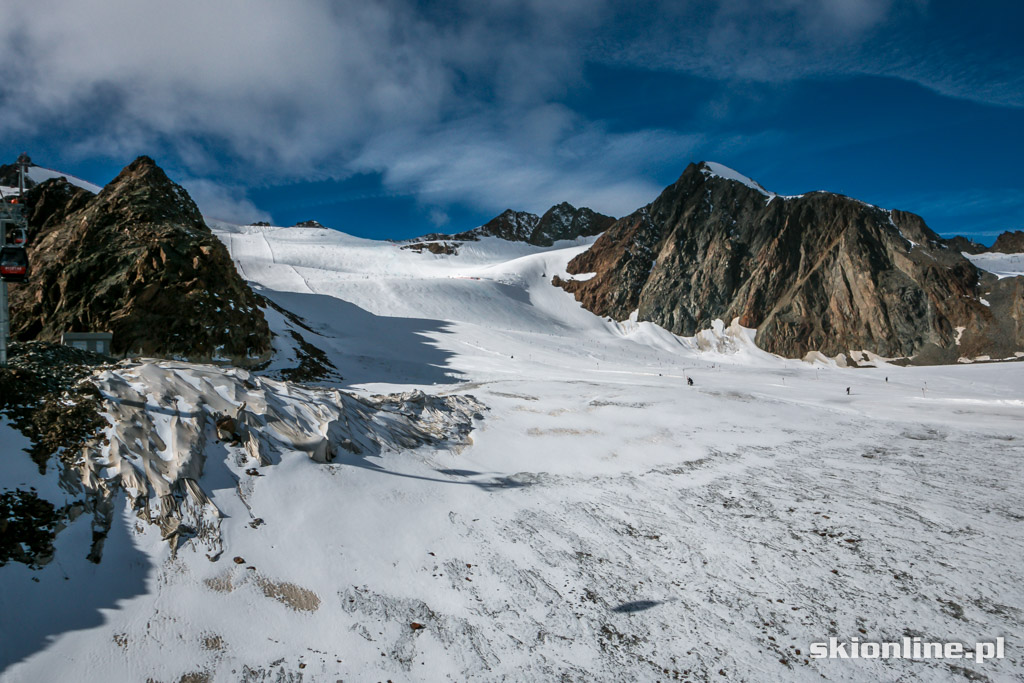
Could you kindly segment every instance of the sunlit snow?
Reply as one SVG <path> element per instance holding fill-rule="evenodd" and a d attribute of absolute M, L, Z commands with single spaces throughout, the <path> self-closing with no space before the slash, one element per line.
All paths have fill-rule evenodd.
<path fill-rule="evenodd" d="M 434 395 L 471 395 L 487 407 L 464 448 L 395 448 L 325 463 L 283 452 L 263 467 L 235 445 L 210 453 L 200 482 L 220 511 L 223 555 L 213 562 L 198 544 L 184 543 L 174 555 L 156 527 L 139 522 L 123 495 L 101 565 L 86 562 L 90 533 L 87 514 L 59 534 L 57 559 L 36 573 L 14 563 L 0 569 L 0 667 L 4 681 L 80 680 L 99 670 L 107 681 L 175 680 L 196 672 L 217 680 L 648 680 L 947 680 L 952 671 L 940 661 L 808 660 L 808 644 L 830 637 L 894 640 L 908 634 L 966 642 L 1021 634 L 1024 594 L 1021 459 L 1024 455 L 1024 363 L 903 368 L 888 365 L 847 370 L 817 353 L 814 362 L 780 359 L 756 348 L 751 331 L 725 320 L 693 338 L 679 338 L 650 323 L 595 317 L 551 281 L 592 239 L 542 249 L 489 238 L 461 245 L 459 256 L 437 256 L 321 229 L 242 228 L 221 224 L 216 228 L 244 276 L 260 293 L 306 321 L 303 338 L 325 351 L 343 378 L 339 388 L 365 395 L 418 389 Z M 0 446 L 6 467 L 57 500 L 61 489 L 24 466 L 23 441 L 4 423 Z M 955 663 L 968 675 L 1006 681 L 1024 674 L 1017 652 L 1001 661 Z M 285 315 L 267 308 L 278 353 L 268 372 L 288 366 L 295 350 Z"/>

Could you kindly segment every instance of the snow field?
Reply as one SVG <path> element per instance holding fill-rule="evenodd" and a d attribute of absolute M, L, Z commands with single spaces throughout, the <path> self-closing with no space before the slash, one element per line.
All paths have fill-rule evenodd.
<path fill-rule="evenodd" d="M 756 349 L 741 329 L 724 325 L 695 339 L 680 339 L 648 323 L 607 321 L 585 311 L 549 281 L 588 243 L 561 243 L 549 251 L 489 239 L 463 245 L 457 257 L 440 257 L 318 229 L 221 228 L 219 234 L 256 290 L 307 321 L 306 339 L 326 352 L 349 390 L 365 394 L 411 390 L 473 396 L 489 408 L 464 450 L 426 446 L 321 464 L 295 452 L 250 476 L 243 448 L 212 445 L 201 482 L 224 514 L 219 528 L 225 553 L 215 563 L 187 544 L 173 556 L 158 532 L 123 507 L 99 567 L 83 561 L 83 518 L 58 537 L 58 560 L 35 573 L 17 565 L 4 566 L 0 610 L 25 615 L 25 625 L 0 621 L 4 681 L 85 680 L 84 671 L 103 671 L 107 681 L 175 680 L 194 672 L 215 680 L 750 680 L 957 680 L 968 674 L 1009 681 L 1024 675 L 1019 648 L 1024 599 L 1021 457 L 1024 453 L 1024 364 L 846 369 L 773 357 Z M 907 634 L 967 642 L 1007 637 L 1007 659 L 987 663 L 808 659 L 808 645 L 829 638 L 895 641 Z M 282 315 L 269 313 L 283 357 L 292 352 Z M 3 440 L 5 458 L 22 447 Z"/>

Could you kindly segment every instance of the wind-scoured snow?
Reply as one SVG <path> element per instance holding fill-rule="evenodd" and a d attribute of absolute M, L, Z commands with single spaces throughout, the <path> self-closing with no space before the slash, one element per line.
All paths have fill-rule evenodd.
<path fill-rule="evenodd" d="M 187 537 L 173 550 L 157 526 L 143 522 L 120 493 L 101 565 L 85 562 L 91 528 L 84 515 L 57 536 L 57 558 L 38 572 L 13 564 L 0 569 L 0 612 L 20 617 L 0 620 L 0 675 L 6 681 L 74 680 L 102 670 L 105 680 L 368 680 L 636 680 L 821 681 L 1016 679 L 1024 674 L 1016 642 L 1023 627 L 1024 492 L 1019 465 L 1024 454 L 1024 363 L 844 369 L 820 355 L 813 363 L 780 359 L 756 348 L 751 331 L 725 321 L 692 338 L 680 338 L 650 323 L 597 318 L 550 281 L 592 240 L 544 249 L 487 238 L 463 245 L 458 257 L 422 254 L 328 230 L 220 227 L 216 230 L 255 290 L 303 320 L 303 339 L 323 350 L 343 379 L 339 387 L 358 396 L 419 390 L 433 396 L 471 396 L 488 408 L 461 449 L 432 443 L 345 454 L 326 464 L 279 443 L 267 466 L 241 444 L 208 442 L 200 485 L 217 509 L 222 556 Z M 179 371 L 183 364 L 148 365 L 190 381 L 212 372 L 238 394 L 178 385 L 162 399 L 149 395 L 159 383 L 130 368 L 121 374 L 165 445 L 171 417 L 210 395 L 214 412 L 259 411 L 245 380 L 293 408 L 318 404 L 300 388 L 219 369 Z M 1007 658 L 988 661 L 812 660 L 808 645 L 830 638 L 893 641 L 909 636 L 969 643 L 1006 636 Z M 272 326 L 284 338 L 288 318 L 267 309 Z M 291 361 L 292 346 L 281 344 L 274 368 Z M 26 457 L 3 440 L 0 457 Z M 270 420 L 253 432 L 272 434 Z"/>

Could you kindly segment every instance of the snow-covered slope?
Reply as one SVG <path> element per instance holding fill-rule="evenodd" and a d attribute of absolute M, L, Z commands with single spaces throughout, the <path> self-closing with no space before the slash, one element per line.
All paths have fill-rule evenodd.
<path fill-rule="evenodd" d="M 39 166 L 33 165 L 28 168 L 27 177 L 37 184 L 38 184 L 54 178 L 63 177 L 71 184 L 82 188 L 94 194 L 98 194 L 102 189 L 102 187 L 68 174 Z"/>
<path fill-rule="evenodd" d="M 84 189 L 94 194 L 98 194 L 102 189 L 102 187 L 71 175 L 43 167 L 33 165 L 28 168 L 27 177 L 33 183 L 38 184 L 54 178 L 63 177 L 71 184 Z M 0 195 L 5 196 L 10 196 L 17 195 L 19 190 L 17 186 L 0 185 Z"/>
<path fill-rule="evenodd" d="M 986 252 L 978 254 L 969 254 L 964 251 L 964 255 L 977 267 L 995 274 L 1001 279 L 1007 277 L 1024 276 L 1024 254 L 1010 254 L 994 252 Z"/>
<path fill-rule="evenodd" d="M 102 187 L 71 175 L 43 167 L 33 165 L 28 168 L 27 177 L 33 183 L 38 184 L 54 178 L 63 177 L 71 184 L 84 189 L 94 194 L 98 194 L 102 189 Z M 18 191 L 18 187 L 0 186 L 0 194 L 7 195 L 16 195 Z"/>
<path fill-rule="evenodd" d="M 14 563 L 0 569 L 0 614 L 0 658 L 4 681 L 84 680 L 101 671 L 105 680 L 340 680 L 945 680 L 952 675 L 1020 678 L 1024 667 L 1008 641 L 1007 659 L 989 661 L 811 660 L 808 645 L 829 638 L 895 641 L 905 635 L 972 643 L 1022 633 L 1024 532 L 1019 462 L 1024 453 L 1024 363 L 845 370 L 826 360 L 813 364 L 779 359 L 755 348 L 744 329 L 723 324 L 692 339 L 678 338 L 649 323 L 614 323 L 588 313 L 550 281 L 587 243 L 560 243 L 548 250 L 491 239 L 465 244 L 457 257 L 417 253 L 331 231 L 218 226 L 241 272 L 264 296 L 305 321 L 301 334 L 336 366 L 344 389 L 361 395 L 417 389 L 440 396 L 473 396 L 488 408 L 463 449 L 428 443 L 318 463 L 303 454 L 282 455 L 265 467 L 238 445 L 210 451 L 200 483 L 220 510 L 221 557 L 199 543 L 185 542 L 174 553 L 158 528 L 140 521 L 121 494 L 101 565 L 87 563 L 90 528 L 85 514 L 58 536 L 56 560 L 36 572 Z M 293 361 L 292 318 L 268 308 L 268 318 L 279 334 L 273 372 Z M 143 401 L 139 423 L 167 418 L 168 400 Z M 0 457 L 16 460 L 23 445 L 1 424 Z M 51 479 L 18 470 L 50 495 L 61 495 Z M 289 387 L 254 376 L 252 383 L 279 396 Z M 232 383 L 234 395 L 215 392 L 234 407 L 250 389 Z M 152 392 L 152 381 L 126 380 L 141 396 Z"/>

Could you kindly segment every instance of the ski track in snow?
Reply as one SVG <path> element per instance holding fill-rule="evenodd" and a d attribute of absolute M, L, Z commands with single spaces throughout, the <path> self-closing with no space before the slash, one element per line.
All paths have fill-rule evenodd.
<path fill-rule="evenodd" d="M 1024 571 L 1024 497 L 1019 464 L 1024 452 L 1024 364 L 848 370 L 769 357 L 724 325 L 701 342 L 677 338 L 645 322 L 609 322 L 583 311 L 569 295 L 548 284 L 586 244 L 561 244 L 548 251 L 488 239 L 464 245 L 456 258 L 419 254 L 325 230 L 222 228 L 220 233 L 244 276 L 272 300 L 304 318 L 352 392 L 470 393 L 490 408 L 462 452 L 427 447 L 323 464 L 286 452 L 253 477 L 242 447 L 211 444 L 202 481 L 221 512 L 224 555 L 216 562 L 188 544 L 172 556 L 158 530 L 139 521 L 123 503 L 99 567 L 84 560 L 91 531 L 85 515 L 58 536 L 58 559 L 36 573 L 14 563 L 0 569 L 3 585 L 0 627 L 0 680 L 58 680 L 177 681 L 192 673 L 217 681 L 453 680 L 516 681 L 728 680 L 733 681 L 1020 680 Z M 969 643 L 1007 637 L 1007 659 L 996 661 L 810 660 L 809 643 L 827 640 L 893 641 L 908 636 Z M 0 427 L 4 482 L 32 483 L 51 501 L 67 494 L 20 461 L 22 444 L 4 422 Z M 267 313 L 279 334 L 284 318 Z"/>

